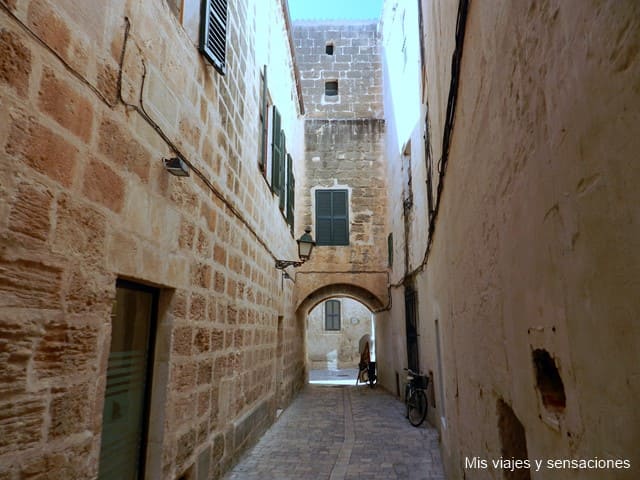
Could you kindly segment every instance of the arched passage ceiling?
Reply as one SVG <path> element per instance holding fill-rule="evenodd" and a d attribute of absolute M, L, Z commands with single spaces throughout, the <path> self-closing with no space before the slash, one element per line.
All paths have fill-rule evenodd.
<path fill-rule="evenodd" d="M 360 302 L 373 312 L 379 311 L 384 307 L 381 301 L 372 293 L 368 290 L 358 286 L 350 284 L 332 284 L 321 287 L 309 294 L 299 305 L 297 311 L 301 313 L 308 313 L 317 305 L 323 301 L 333 297 L 348 297 Z"/>

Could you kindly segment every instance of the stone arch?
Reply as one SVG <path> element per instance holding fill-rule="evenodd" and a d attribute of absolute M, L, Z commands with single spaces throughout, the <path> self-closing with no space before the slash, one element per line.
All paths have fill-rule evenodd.
<path fill-rule="evenodd" d="M 356 285 L 345 283 L 337 283 L 323 286 L 313 291 L 304 298 L 299 304 L 297 310 L 300 313 L 306 314 L 323 301 L 333 298 L 340 297 L 345 297 L 353 299 L 363 304 L 373 313 L 382 310 L 384 306 L 380 299 L 375 294 L 364 288 Z"/>

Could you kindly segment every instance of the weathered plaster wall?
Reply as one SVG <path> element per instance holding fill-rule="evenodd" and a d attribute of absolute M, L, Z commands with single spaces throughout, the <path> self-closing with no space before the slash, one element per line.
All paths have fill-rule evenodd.
<path fill-rule="evenodd" d="M 359 346 L 359 340 L 366 334 L 372 335 L 371 311 L 359 302 L 348 298 L 336 298 L 341 303 L 341 331 L 325 331 L 325 302 L 317 306 L 309 313 L 307 323 L 307 345 L 308 363 L 311 369 L 344 368 L 357 368 L 360 359 Z"/>
<path fill-rule="evenodd" d="M 94 479 L 97 474 L 106 365 L 111 335 L 110 315 L 117 277 L 160 287 L 161 293 L 147 471 L 149 478 L 175 479 L 188 469 L 195 478 L 215 478 L 273 420 L 276 407 L 285 405 L 305 379 L 304 324 L 296 320 L 291 283 L 283 284 L 273 258 L 291 258 L 297 249 L 274 196 L 257 168 L 259 72 L 267 63 L 273 102 L 279 107 L 293 158 L 302 160 L 304 132 L 297 108 L 291 61 L 280 2 L 230 2 L 227 76 L 220 76 L 198 53 L 189 15 L 183 28 L 163 0 L 98 2 L 29 0 L 3 0 L 0 4 L 0 161 L 4 173 L 0 181 L 0 452 L 0 478 L 13 479 L 35 476 Z M 160 161 L 173 150 L 143 116 L 147 116 L 215 186 L 215 196 L 196 175 L 183 179 L 168 176 Z"/>
<path fill-rule="evenodd" d="M 455 30 L 457 7 L 456 2 L 423 2 L 421 6 L 425 48 L 421 56 L 420 31 L 420 10 L 417 3 L 406 1 L 397 2 L 387 1 L 383 6 L 381 24 L 383 63 L 384 106 L 386 127 L 385 142 L 386 168 L 388 181 L 388 233 L 392 234 L 393 264 L 390 269 L 391 307 L 388 316 L 378 318 L 379 340 L 379 353 L 389 360 L 380 364 L 380 382 L 391 391 L 396 391 L 404 381 L 407 356 L 404 295 L 406 282 L 419 292 L 426 288 L 421 272 L 429 237 L 430 213 L 428 195 L 432 197 L 431 207 L 433 211 L 439 180 L 438 175 L 451 71 L 451 58 L 455 45 Z M 439 383 L 435 326 L 433 322 L 428 327 L 424 326 L 418 348 L 420 369 Z M 433 423 L 439 423 L 440 414 L 435 395 L 440 394 L 437 388 L 430 393 L 431 407 L 429 417 Z M 419 293 L 417 300 L 418 322 L 427 317 L 429 307 Z M 429 163 L 432 176 L 427 175 Z M 430 177 L 431 194 L 427 184 Z"/>
<path fill-rule="evenodd" d="M 437 418 L 432 418 L 441 430 L 446 467 L 450 478 L 502 478 L 501 470 L 464 469 L 464 457 L 499 458 L 502 454 L 498 405 L 509 405 L 524 428 L 529 458 L 629 458 L 632 469 L 587 471 L 571 470 L 531 472 L 531 478 L 637 478 L 640 461 L 637 448 L 640 420 L 634 403 L 638 395 L 640 331 L 635 327 L 640 308 L 634 297 L 640 276 L 637 254 L 640 236 L 637 153 L 640 146 L 636 133 L 640 112 L 639 10 L 636 2 L 525 1 L 470 3 L 453 137 L 431 252 L 424 270 L 416 273 L 422 370 L 435 372 Z M 442 128 L 448 90 L 456 11 L 446 2 L 423 2 L 425 22 L 427 93 L 434 159 L 440 158 Z M 544 406 L 532 357 L 535 349 L 548 351 L 564 384 L 566 407 L 554 411 Z M 436 319 L 439 327 L 443 363 L 437 360 Z M 394 295 L 392 318 L 401 318 L 402 308 Z"/>

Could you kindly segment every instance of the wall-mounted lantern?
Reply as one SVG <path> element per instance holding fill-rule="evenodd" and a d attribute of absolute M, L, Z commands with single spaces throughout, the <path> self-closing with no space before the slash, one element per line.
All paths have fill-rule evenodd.
<path fill-rule="evenodd" d="M 163 159 L 164 168 L 171 174 L 175 176 L 184 177 L 189 176 L 189 169 L 187 165 L 182 158 L 178 157 L 172 157 L 174 158 Z"/>
<path fill-rule="evenodd" d="M 311 227 L 305 227 L 305 233 L 297 240 L 298 246 L 298 255 L 300 259 L 299 261 L 285 260 L 276 260 L 275 265 L 277 269 L 284 269 L 290 266 L 297 268 L 310 258 L 315 242 L 310 234 L 311 230 Z"/>

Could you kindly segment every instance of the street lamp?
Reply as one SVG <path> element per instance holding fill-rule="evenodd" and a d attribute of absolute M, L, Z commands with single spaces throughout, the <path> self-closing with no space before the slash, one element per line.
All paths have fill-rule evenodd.
<path fill-rule="evenodd" d="M 276 260 L 275 265 L 277 269 L 284 269 L 290 266 L 297 268 L 310 258 L 315 242 L 310 234 L 311 230 L 310 226 L 305 228 L 305 233 L 297 240 L 299 261 L 287 260 Z"/>

